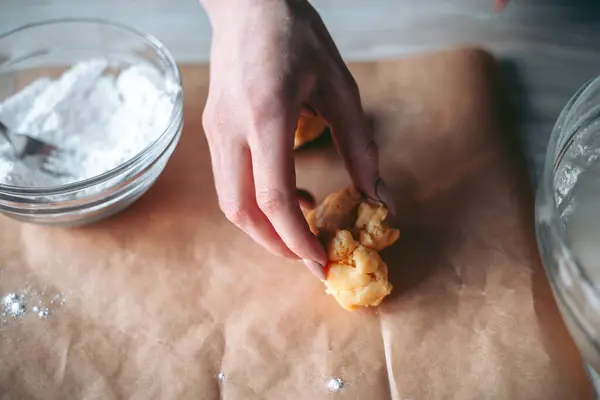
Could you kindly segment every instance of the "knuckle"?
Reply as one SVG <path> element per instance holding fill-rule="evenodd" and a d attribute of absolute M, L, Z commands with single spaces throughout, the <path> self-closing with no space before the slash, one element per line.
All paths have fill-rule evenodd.
<path fill-rule="evenodd" d="M 221 132 L 230 130 L 236 118 L 229 101 L 217 95 L 211 97 L 209 94 L 209 97 L 202 113 L 202 126 L 206 134 L 210 136 L 218 136 Z"/>
<path fill-rule="evenodd" d="M 215 111 L 212 107 L 206 106 L 202 114 L 202 125 L 204 130 L 206 134 L 212 134 L 218 130 L 218 125 L 216 122 L 216 117 L 217 113 Z"/>
<path fill-rule="evenodd" d="M 219 204 L 220 209 L 228 220 L 235 225 L 239 227 L 245 226 L 249 223 L 251 219 L 251 215 L 249 207 L 239 202 L 235 202 L 221 201 Z"/>
<path fill-rule="evenodd" d="M 266 215 L 274 215 L 280 213 L 288 208 L 290 203 L 288 198 L 282 193 L 276 190 L 265 190 L 267 191 L 257 192 L 257 203 L 262 212 Z"/>

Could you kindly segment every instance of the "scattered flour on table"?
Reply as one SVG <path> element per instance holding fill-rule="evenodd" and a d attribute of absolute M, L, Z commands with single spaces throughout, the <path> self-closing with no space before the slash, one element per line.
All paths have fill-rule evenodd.
<path fill-rule="evenodd" d="M 328 382 L 327 386 L 329 391 L 332 392 L 337 392 L 335 393 L 342 392 L 344 389 L 345 385 L 344 381 L 341 378 L 337 377 L 332 377 Z"/>
<path fill-rule="evenodd" d="M 1 301 L 0 306 L 0 323 L 6 323 L 22 319 L 31 314 L 41 319 L 46 319 L 55 313 L 57 309 L 63 307 L 67 300 L 68 296 L 61 293 L 56 293 L 51 296 L 46 292 L 46 289 L 40 291 L 33 289 L 35 288 L 27 282 L 20 290 L 8 293 L 0 296 Z"/>
<path fill-rule="evenodd" d="M 26 299 L 24 295 L 15 293 L 10 293 L 3 297 L 3 306 L 5 316 L 16 318 L 17 317 L 22 317 L 25 313 L 27 304 L 26 303 Z"/>
<path fill-rule="evenodd" d="M 88 179 L 108 171 L 133 158 L 160 136 L 167 127 L 174 107 L 175 97 L 179 89 L 177 85 L 166 79 L 155 68 L 145 64 L 134 64 L 115 74 L 106 59 L 98 58 L 80 62 L 68 70 L 58 79 L 40 78 L 0 104 L 0 121 L 15 131 L 26 133 L 56 146 L 65 151 L 68 155 L 52 161 L 54 169 L 65 175 L 60 177 L 47 174 L 40 169 L 33 169 L 15 158 L 8 143 L 0 137 L 0 183 L 16 186 L 45 187 L 60 185 Z"/>
<path fill-rule="evenodd" d="M 34 313 L 37 313 L 38 317 L 42 319 L 46 319 L 51 313 L 53 311 L 49 308 L 43 307 L 39 307 L 35 306 L 31 308 Z"/>
<path fill-rule="evenodd" d="M 327 383 L 327 388 L 329 392 L 334 393 L 340 393 L 344 391 L 346 384 L 341 378 L 337 377 L 331 377 Z M 216 378 L 220 385 L 226 382 L 227 378 L 224 372 L 221 371 L 216 374 Z"/>

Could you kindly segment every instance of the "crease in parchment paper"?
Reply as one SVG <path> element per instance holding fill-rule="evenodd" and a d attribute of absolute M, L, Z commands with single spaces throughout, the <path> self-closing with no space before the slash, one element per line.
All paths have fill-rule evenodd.
<path fill-rule="evenodd" d="M 67 365 L 71 343 L 71 335 L 69 335 L 63 340 L 67 343 L 62 344 L 62 349 L 58 356 L 58 363 L 56 370 L 55 379 L 58 385 L 61 385 L 65 377 L 65 372 Z"/>
<path fill-rule="evenodd" d="M 392 354 L 391 350 L 389 346 L 389 340 L 386 340 L 386 331 L 384 324 L 379 316 L 380 329 L 384 355 L 385 360 L 387 380 L 388 380 L 389 394 L 391 400 L 401 400 L 400 394 L 398 391 L 399 384 L 396 380 L 395 375 L 393 368 Z"/>

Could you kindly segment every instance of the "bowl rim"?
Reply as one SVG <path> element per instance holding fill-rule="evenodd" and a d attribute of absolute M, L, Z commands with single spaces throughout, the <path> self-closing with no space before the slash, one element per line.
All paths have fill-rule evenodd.
<path fill-rule="evenodd" d="M 0 34 L 0 41 L 29 29 L 51 25 L 70 24 L 83 24 L 113 27 L 138 37 L 150 45 L 153 49 L 166 63 L 178 89 L 174 99 L 174 105 L 167 125 L 159 136 L 137 154 L 126 162 L 100 174 L 86 179 L 61 185 L 42 187 L 31 187 L 0 184 L 0 195 L 4 194 L 15 196 L 49 196 L 66 194 L 95 186 L 128 171 L 159 145 L 165 137 L 174 131 L 176 131 L 182 117 L 183 99 L 183 86 L 180 70 L 173 56 L 163 43 L 153 35 L 141 29 L 122 23 L 102 18 L 72 17 L 40 20 L 36 22 L 25 24 Z"/>
<path fill-rule="evenodd" d="M 560 219 L 554 194 L 554 182 L 555 174 L 565 153 L 580 130 L 582 125 L 589 122 L 589 115 L 584 121 L 580 121 L 572 127 L 570 125 L 573 108 L 585 100 L 587 93 L 600 85 L 600 75 L 589 79 L 571 96 L 558 116 L 552 131 L 545 154 L 540 184 L 535 205 L 536 213 L 536 225 L 540 224 L 540 219 L 546 219 L 542 215 L 541 207 L 550 207 L 549 219 L 545 224 L 566 258 L 571 261 L 582 280 L 582 283 L 589 287 L 596 298 L 600 298 L 600 289 L 593 283 L 578 257 L 569 245 L 559 230 Z M 569 133 L 562 142 L 558 142 L 561 135 L 565 130 Z"/>

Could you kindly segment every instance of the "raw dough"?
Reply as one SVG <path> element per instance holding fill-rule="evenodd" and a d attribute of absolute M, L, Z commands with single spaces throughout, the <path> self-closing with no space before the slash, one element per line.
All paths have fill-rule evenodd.
<path fill-rule="evenodd" d="M 324 133 L 327 127 L 325 120 L 321 116 L 315 115 L 311 115 L 307 113 L 304 113 L 300 116 L 295 133 L 294 148 L 295 150 L 305 144 L 314 140 L 322 134 Z"/>
<path fill-rule="evenodd" d="M 387 211 L 385 206 L 366 199 L 356 189 L 352 187 L 329 195 L 318 207 L 307 213 L 307 220 L 312 232 L 320 238 L 327 250 L 329 262 L 327 267 L 325 284 L 327 293 L 332 295 L 341 306 L 347 310 L 352 311 L 362 307 L 379 305 L 385 296 L 391 292 L 392 286 L 388 281 L 387 265 L 381 259 L 378 252 L 391 245 L 399 238 L 400 230 L 390 228 L 385 222 Z"/>

